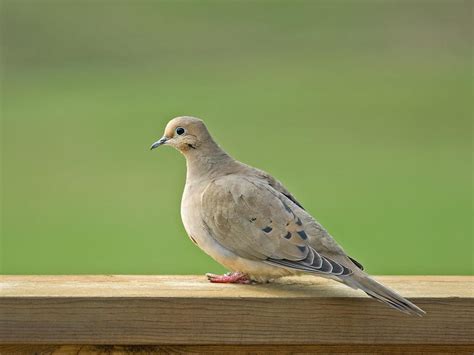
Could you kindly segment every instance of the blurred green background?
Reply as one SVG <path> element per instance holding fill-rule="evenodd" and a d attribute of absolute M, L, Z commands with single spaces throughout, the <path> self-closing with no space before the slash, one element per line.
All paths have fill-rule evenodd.
<path fill-rule="evenodd" d="M 371 274 L 471 274 L 473 270 L 472 195 L 472 58 L 471 47 L 472 1 L 28 1 L 2 0 L 1 5 L 2 192 L 1 274 L 197 274 L 224 270 L 191 243 L 185 234 L 178 211 L 185 178 L 185 160 L 176 151 L 165 147 L 151 153 L 148 146 L 160 136 L 168 119 L 182 114 L 203 117 L 218 142 L 237 159 L 266 170 L 282 181 L 297 198 Z"/>

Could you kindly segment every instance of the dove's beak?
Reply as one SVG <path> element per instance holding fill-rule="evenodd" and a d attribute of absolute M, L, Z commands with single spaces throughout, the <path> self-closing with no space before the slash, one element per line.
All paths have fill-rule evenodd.
<path fill-rule="evenodd" d="M 151 145 L 150 150 L 152 150 L 164 144 L 165 144 L 168 139 L 166 136 L 163 136 L 162 138 Z"/>

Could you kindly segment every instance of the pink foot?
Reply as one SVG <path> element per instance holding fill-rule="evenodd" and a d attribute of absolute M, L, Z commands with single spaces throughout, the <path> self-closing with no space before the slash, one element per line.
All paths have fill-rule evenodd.
<path fill-rule="evenodd" d="M 246 275 L 242 273 L 238 272 L 229 272 L 229 273 L 222 275 L 218 275 L 210 273 L 207 273 L 206 276 L 207 276 L 209 281 L 213 283 L 230 283 L 247 284 L 251 284 L 252 282 L 250 278 Z"/>

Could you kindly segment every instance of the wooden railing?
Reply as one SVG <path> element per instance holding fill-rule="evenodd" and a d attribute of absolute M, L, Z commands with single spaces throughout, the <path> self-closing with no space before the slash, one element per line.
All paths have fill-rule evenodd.
<path fill-rule="evenodd" d="M 270 352 L 406 352 L 410 351 L 463 352 L 474 352 L 474 278 L 453 276 L 385 276 L 376 278 L 399 292 L 428 312 L 422 318 L 399 313 L 356 291 L 332 281 L 314 277 L 289 278 L 270 284 L 248 285 L 233 285 L 211 284 L 202 276 L 0 276 L 0 353 L 88 353 L 93 351 L 110 352 L 197 352 L 214 351 L 228 353 L 234 351 L 259 353 Z"/>

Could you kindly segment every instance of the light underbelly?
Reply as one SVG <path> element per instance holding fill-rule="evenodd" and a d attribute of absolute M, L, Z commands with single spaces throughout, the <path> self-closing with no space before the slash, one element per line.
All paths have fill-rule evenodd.
<path fill-rule="evenodd" d="M 207 254 L 230 271 L 241 272 L 247 274 L 253 279 L 259 281 L 265 281 L 293 274 L 295 273 L 283 268 L 267 264 L 259 260 L 250 260 L 239 256 L 225 248 L 217 242 L 210 236 L 206 234 L 204 230 L 196 231 L 189 230 L 188 234 L 192 241 Z"/>
<path fill-rule="evenodd" d="M 248 275 L 253 279 L 259 281 L 265 281 L 276 278 L 293 274 L 295 273 L 283 268 L 266 264 L 260 260 L 252 260 L 240 257 L 217 242 L 209 233 L 201 219 L 199 201 L 195 203 L 189 199 L 183 198 L 181 208 L 181 217 L 186 231 L 191 240 L 201 249 L 219 263 L 229 270 L 244 273 Z"/>

